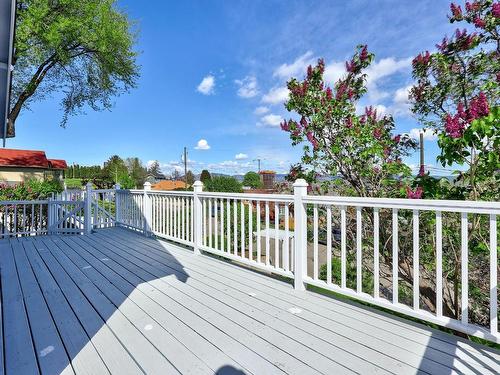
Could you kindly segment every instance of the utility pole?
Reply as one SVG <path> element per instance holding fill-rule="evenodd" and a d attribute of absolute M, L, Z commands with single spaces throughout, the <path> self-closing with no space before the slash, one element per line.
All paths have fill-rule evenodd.
<path fill-rule="evenodd" d="M 424 153 L 424 134 L 422 130 L 419 135 L 420 137 L 419 145 L 420 147 L 420 171 L 424 171 L 425 166 Z"/>
<path fill-rule="evenodd" d="M 253 160 L 258 162 L 258 171 L 260 175 L 261 167 L 261 159 L 259 158 Z"/>
<path fill-rule="evenodd" d="M 185 173 L 184 177 L 185 183 L 185 190 L 187 190 L 187 147 L 184 147 L 184 169 Z"/>

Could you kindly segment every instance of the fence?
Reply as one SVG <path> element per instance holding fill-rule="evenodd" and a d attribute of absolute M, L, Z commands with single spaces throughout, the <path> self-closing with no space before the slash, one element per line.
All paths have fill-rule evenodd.
<path fill-rule="evenodd" d="M 53 233 L 89 233 L 92 229 L 118 225 L 193 247 L 195 253 L 208 252 L 268 272 L 292 279 L 296 289 L 303 290 L 308 285 L 329 290 L 420 319 L 496 342 L 500 342 L 498 331 L 498 243 L 500 202 L 478 202 L 312 196 L 308 196 L 306 181 L 298 180 L 294 185 L 294 194 L 246 194 L 203 192 L 201 181 L 195 183 L 193 192 L 153 191 L 147 182 L 142 190 L 125 190 L 121 189 L 93 190 L 90 185 L 76 200 L 56 200 L 25 202 L 4 202 L 0 204 L 0 223 L 4 229 L 2 236 Z"/>
<path fill-rule="evenodd" d="M 329 290 L 440 325 L 493 341 L 499 342 L 497 280 L 498 225 L 497 217 L 500 213 L 500 204 L 496 202 L 476 202 L 394 199 L 376 199 L 307 195 L 307 184 L 300 180 L 294 184 L 294 195 L 274 194 L 246 194 L 203 192 L 201 183 L 196 182 L 194 192 L 152 191 L 147 184 L 144 190 L 117 190 L 117 224 L 194 247 L 196 253 L 203 251 L 227 258 L 263 271 L 269 272 L 293 279 L 296 289 L 302 290 L 309 285 Z M 475 263 L 478 254 L 472 254 L 479 227 L 481 236 L 488 234 L 479 269 Z M 456 250 L 453 261 L 449 249 L 451 245 Z M 481 279 L 483 285 L 473 284 Z M 488 273 L 489 283 L 483 279 Z M 451 239 L 459 242 L 451 244 Z"/>

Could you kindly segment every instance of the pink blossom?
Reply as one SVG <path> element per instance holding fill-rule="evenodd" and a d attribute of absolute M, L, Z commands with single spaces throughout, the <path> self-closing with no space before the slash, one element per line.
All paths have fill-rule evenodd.
<path fill-rule="evenodd" d="M 368 58 L 368 56 L 367 45 L 364 45 L 361 51 L 360 55 L 360 59 L 362 62 Z"/>
<path fill-rule="evenodd" d="M 464 129 L 465 129 L 465 122 L 464 120 L 460 118 L 459 114 L 452 116 L 448 114 L 445 119 L 445 130 L 448 135 L 453 138 L 458 138 L 462 137 Z"/>
<path fill-rule="evenodd" d="M 307 135 L 307 138 L 312 145 L 314 150 L 316 150 L 318 147 L 318 143 L 312 132 L 307 132 L 306 137 Z"/>
<path fill-rule="evenodd" d="M 397 144 L 400 142 L 401 136 L 402 135 L 396 135 L 393 139 L 393 141 Z"/>
<path fill-rule="evenodd" d="M 327 87 L 326 92 L 326 98 L 329 100 L 333 99 L 332 98 L 332 89 L 329 87 Z"/>
<path fill-rule="evenodd" d="M 324 61 L 321 57 L 318 61 L 318 69 L 320 74 L 322 75 L 324 73 L 325 65 Z"/>
<path fill-rule="evenodd" d="M 465 4 L 466 11 L 469 12 L 475 11 L 479 10 L 480 6 L 480 4 L 478 2 L 474 1 L 473 3 L 467 2 Z"/>
<path fill-rule="evenodd" d="M 454 17 L 457 19 L 461 19 L 462 17 L 462 10 L 460 6 L 453 3 L 452 4 L 451 2 L 450 7 L 453 17 Z"/>
<path fill-rule="evenodd" d="M 475 119 L 486 116 L 489 114 L 489 105 L 486 96 L 483 92 L 480 92 L 477 98 L 471 99 L 469 113 L 470 111 L 470 118 Z"/>
<path fill-rule="evenodd" d="M 406 188 L 407 196 L 407 198 L 412 199 L 421 199 L 422 197 L 423 191 L 422 187 L 418 186 L 414 191 L 409 187 Z"/>
<path fill-rule="evenodd" d="M 496 80 L 499 84 L 500 83 L 500 72 L 496 74 Z"/>
<path fill-rule="evenodd" d="M 352 118 L 349 117 L 346 121 L 346 126 L 347 128 L 351 128 L 353 127 L 353 123 Z"/>
<path fill-rule="evenodd" d="M 304 129 L 307 128 L 308 124 L 307 119 L 303 116 L 302 115 L 300 122 L 300 124 Z"/>
<path fill-rule="evenodd" d="M 346 84 L 344 82 L 340 82 L 337 89 L 336 98 L 338 100 L 342 99 L 346 90 Z"/>
<path fill-rule="evenodd" d="M 442 52 L 445 52 L 447 50 L 448 44 L 448 39 L 445 37 L 444 37 L 441 44 L 436 44 L 436 48 Z"/>
<path fill-rule="evenodd" d="M 424 53 L 421 53 L 414 58 L 412 62 L 412 65 L 415 67 L 420 66 L 418 65 L 425 67 L 427 66 L 430 60 L 430 55 L 429 51 L 426 51 L 424 55 Z"/>
<path fill-rule="evenodd" d="M 367 117 L 367 118 L 371 118 L 374 122 L 375 121 L 377 116 L 377 112 L 376 108 L 372 108 L 374 107 L 372 106 L 368 107 L 365 107 L 365 113 Z"/>
<path fill-rule="evenodd" d="M 375 139 L 380 140 L 382 136 L 382 132 L 380 128 L 375 128 L 373 131 L 373 135 Z"/>
<path fill-rule="evenodd" d="M 373 168 L 373 172 L 377 174 L 380 173 L 380 168 L 376 166 L 374 167 Z"/>
<path fill-rule="evenodd" d="M 356 66 L 355 62 L 351 60 L 350 62 L 346 61 L 345 65 L 346 67 L 346 71 L 350 73 L 353 73 L 355 71 L 356 67 Z"/>
<path fill-rule="evenodd" d="M 384 148 L 384 157 L 387 158 L 391 155 L 391 150 L 388 148 Z"/>
<path fill-rule="evenodd" d="M 477 17 L 479 16 L 475 17 L 474 21 L 474 25 L 478 28 L 484 28 L 486 25 L 485 21 L 479 17 Z"/>
<path fill-rule="evenodd" d="M 500 18 L 500 2 L 497 2 L 492 5 L 492 15 L 496 18 Z"/>
<path fill-rule="evenodd" d="M 366 116 L 367 115 L 362 115 L 360 118 L 359 122 L 362 124 L 365 124 L 367 119 Z"/>
<path fill-rule="evenodd" d="M 284 120 L 281 124 L 280 122 L 281 129 L 284 131 L 289 131 L 290 129 L 290 127 L 286 120 Z"/>
<path fill-rule="evenodd" d="M 312 73 L 313 71 L 311 66 L 310 64 L 307 68 L 307 79 L 310 79 L 312 77 Z"/>
<path fill-rule="evenodd" d="M 424 165 L 421 165 L 419 169 L 419 171 L 418 176 L 421 177 L 425 176 L 425 169 Z"/>

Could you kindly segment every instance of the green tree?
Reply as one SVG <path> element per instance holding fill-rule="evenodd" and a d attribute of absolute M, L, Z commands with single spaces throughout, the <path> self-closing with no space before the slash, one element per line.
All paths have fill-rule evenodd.
<path fill-rule="evenodd" d="M 156 159 L 155 161 L 153 161 L 147 169 L 147 174 L 154 177 L 154 178 L 158 178 L 162 176 L 161 168 L 159 163 Z"/>
<path fill-rule="evenodd" d="M 192 171 L 188 170 L 185 177 L 186 183 L 187 184 L 186 188 L 193 185 L 195 181 L 195 177 Z"/>
<path fill-rule="evenodd" d="M 101 175 L 103 182 L 109 186 L 111 186 L 117 183 L 122 184 L 124 188 L 132 188 L 135 186 L 130 186 L 130 180 L 128 170 L 126 165 L 124 161 L 117 155 L 112 155 L 104 164 Z"/>
<path fill-rule="evenodd" d="M 460 5 L 451 4 L 450 22 L 460 22 L 474 30 L 458 29 L 451 38 L 445 37 L 433 53 L 426 51 L 416 56 L 413 62 L 413 75 L 417 82 L 411 90 L 412 110 L 424 126 L 434 130 L 438 135 L 438 143 L 441 152 L 437 160 L 444 166 L 462 165 L 467 169 L 464 173 L 459 173 L 457 181 L 460 185 L 460 189 L 432 189 L 437 193 L 437 197 L 446 198 L 447 192 L 451 194 L 453 199 L 486 199 L 497 200 L 500 196 L 498 187 L 500 180 L 500 5 L 490 0 L 482 0 L 471 3 L 467 2 L 463 11 Z M 424 190 L 429 190 L 429 181 L 421 181 Z"/>
<path fill-rule="evenodd" d="M 255 189 L 257 188 L 261 188 L 264 186 L 263 182 L 262 182 L 259 174 L 255 172 L 251 171 L 250 171 L 245 174 L 243 181 L 243 186 L 248 186 Z"/>
<path fill-rule="evenodd" d="M 206 191 L 215 192 L 233 192 L 238 193 L 242 192 L 242 184 L 237 180 L 233 177 L 225 176 L 217 176 L 210 179 L 204 186 Z"/>
<path fill-rule="evenodd" d="M 203 170 L 202 171 L 200 177 L 200 181 L 204 184 L 211 179 L 211 175 L 209 171 L 205 169 Z"/>
<path fill-rule="evenodd" d="M 142 188 L 143 185 L 146 179 L 147 174 L 147 170 L 139 158 L 136 157 L 126 158 L 125 162 L 130 176 L 135 188 Z"/>
<path fill-rule="evenodd" d="M 8 118 L 8 136 L 15 137 L 15 122 L 22 110 L 28 108 L 32 103 L 55 93 L 60 93 L 62 97 L 61 105 L 64 113 L 61 124 L 65 126 L 70 115 L 78 114 L 87 106 L 94 110 L 109 109 L 112 105 L 112 98 L 135 87 L 139 74 L 139 68 L 136 62 L 137 53 L 132 49 L 137 35 L 132 29 L 132 24 L 124 12 L 118 9 L 115 0 L 87 0 L 83 1 L 63 0 L 18 0 L 17 5 L 17 14 L 15 44 L 14 69 L 10 112 Z"/>
<path fill-rule="evenodd" d="M 299 115 L 300 121 L 291 120 L 282 122 L 281 129 L 289 133 L 293 145 L 305 143 L 301 166 L 301 172 L 314 180 L 318 174 L 340 176 L 341 180 L 333 181 L 344 194 L 369 197 L 386 196 L 398 197 L 405 194 L 405 190 L 401 183 L 402 179 L 410 177 L 410 169 L 401 160 L 414 149 L 415 144 L 408 136 L 392 134 L 395 126 L 392 116 L 377 114 L 377 110 L 370 106 L 360 115 L 356 113 L 356 104 L 367 91 L 365 71 L 373 61 L 374 55 L 368 51 L 366 46 L 359 46 L 355 54 L 346 64 L 346 73 L 331 89 L 324 80 L 324 62 L 321 58 L 315 67 L 308 66 L 306 78 L 302 81 L 293 78 L 287 83 L 291 94 L 286 104 L 287 111 L 295 111 Z M 292 166 L 293 171 L 298 166 Z M 328 181 L 323 184 L 333 183 Z"/>

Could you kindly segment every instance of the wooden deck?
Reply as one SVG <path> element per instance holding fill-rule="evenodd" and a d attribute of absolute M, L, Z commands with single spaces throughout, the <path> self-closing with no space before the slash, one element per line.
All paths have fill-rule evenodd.
<path fill-rule="evenodd" d="M 434 374 L 467 373 L 483 374 L 500 372 L 500 353 L 430 328 L 358 305 L 308 292 L 296 292 L 289 284 L 207 256 L 196 256 L 190 251 L 156 239 L 146 238 L 123 229 L 111 228 L 86 236 L 45 236 L 0 241 L 1 305 L 0 374 L 135 374 L 139 373 L 156 374 L 185 373 L 198 374 L 265 374 L 292 373 L 296 374 L 393 373 L 397 374 L 430 373 Z"/>

